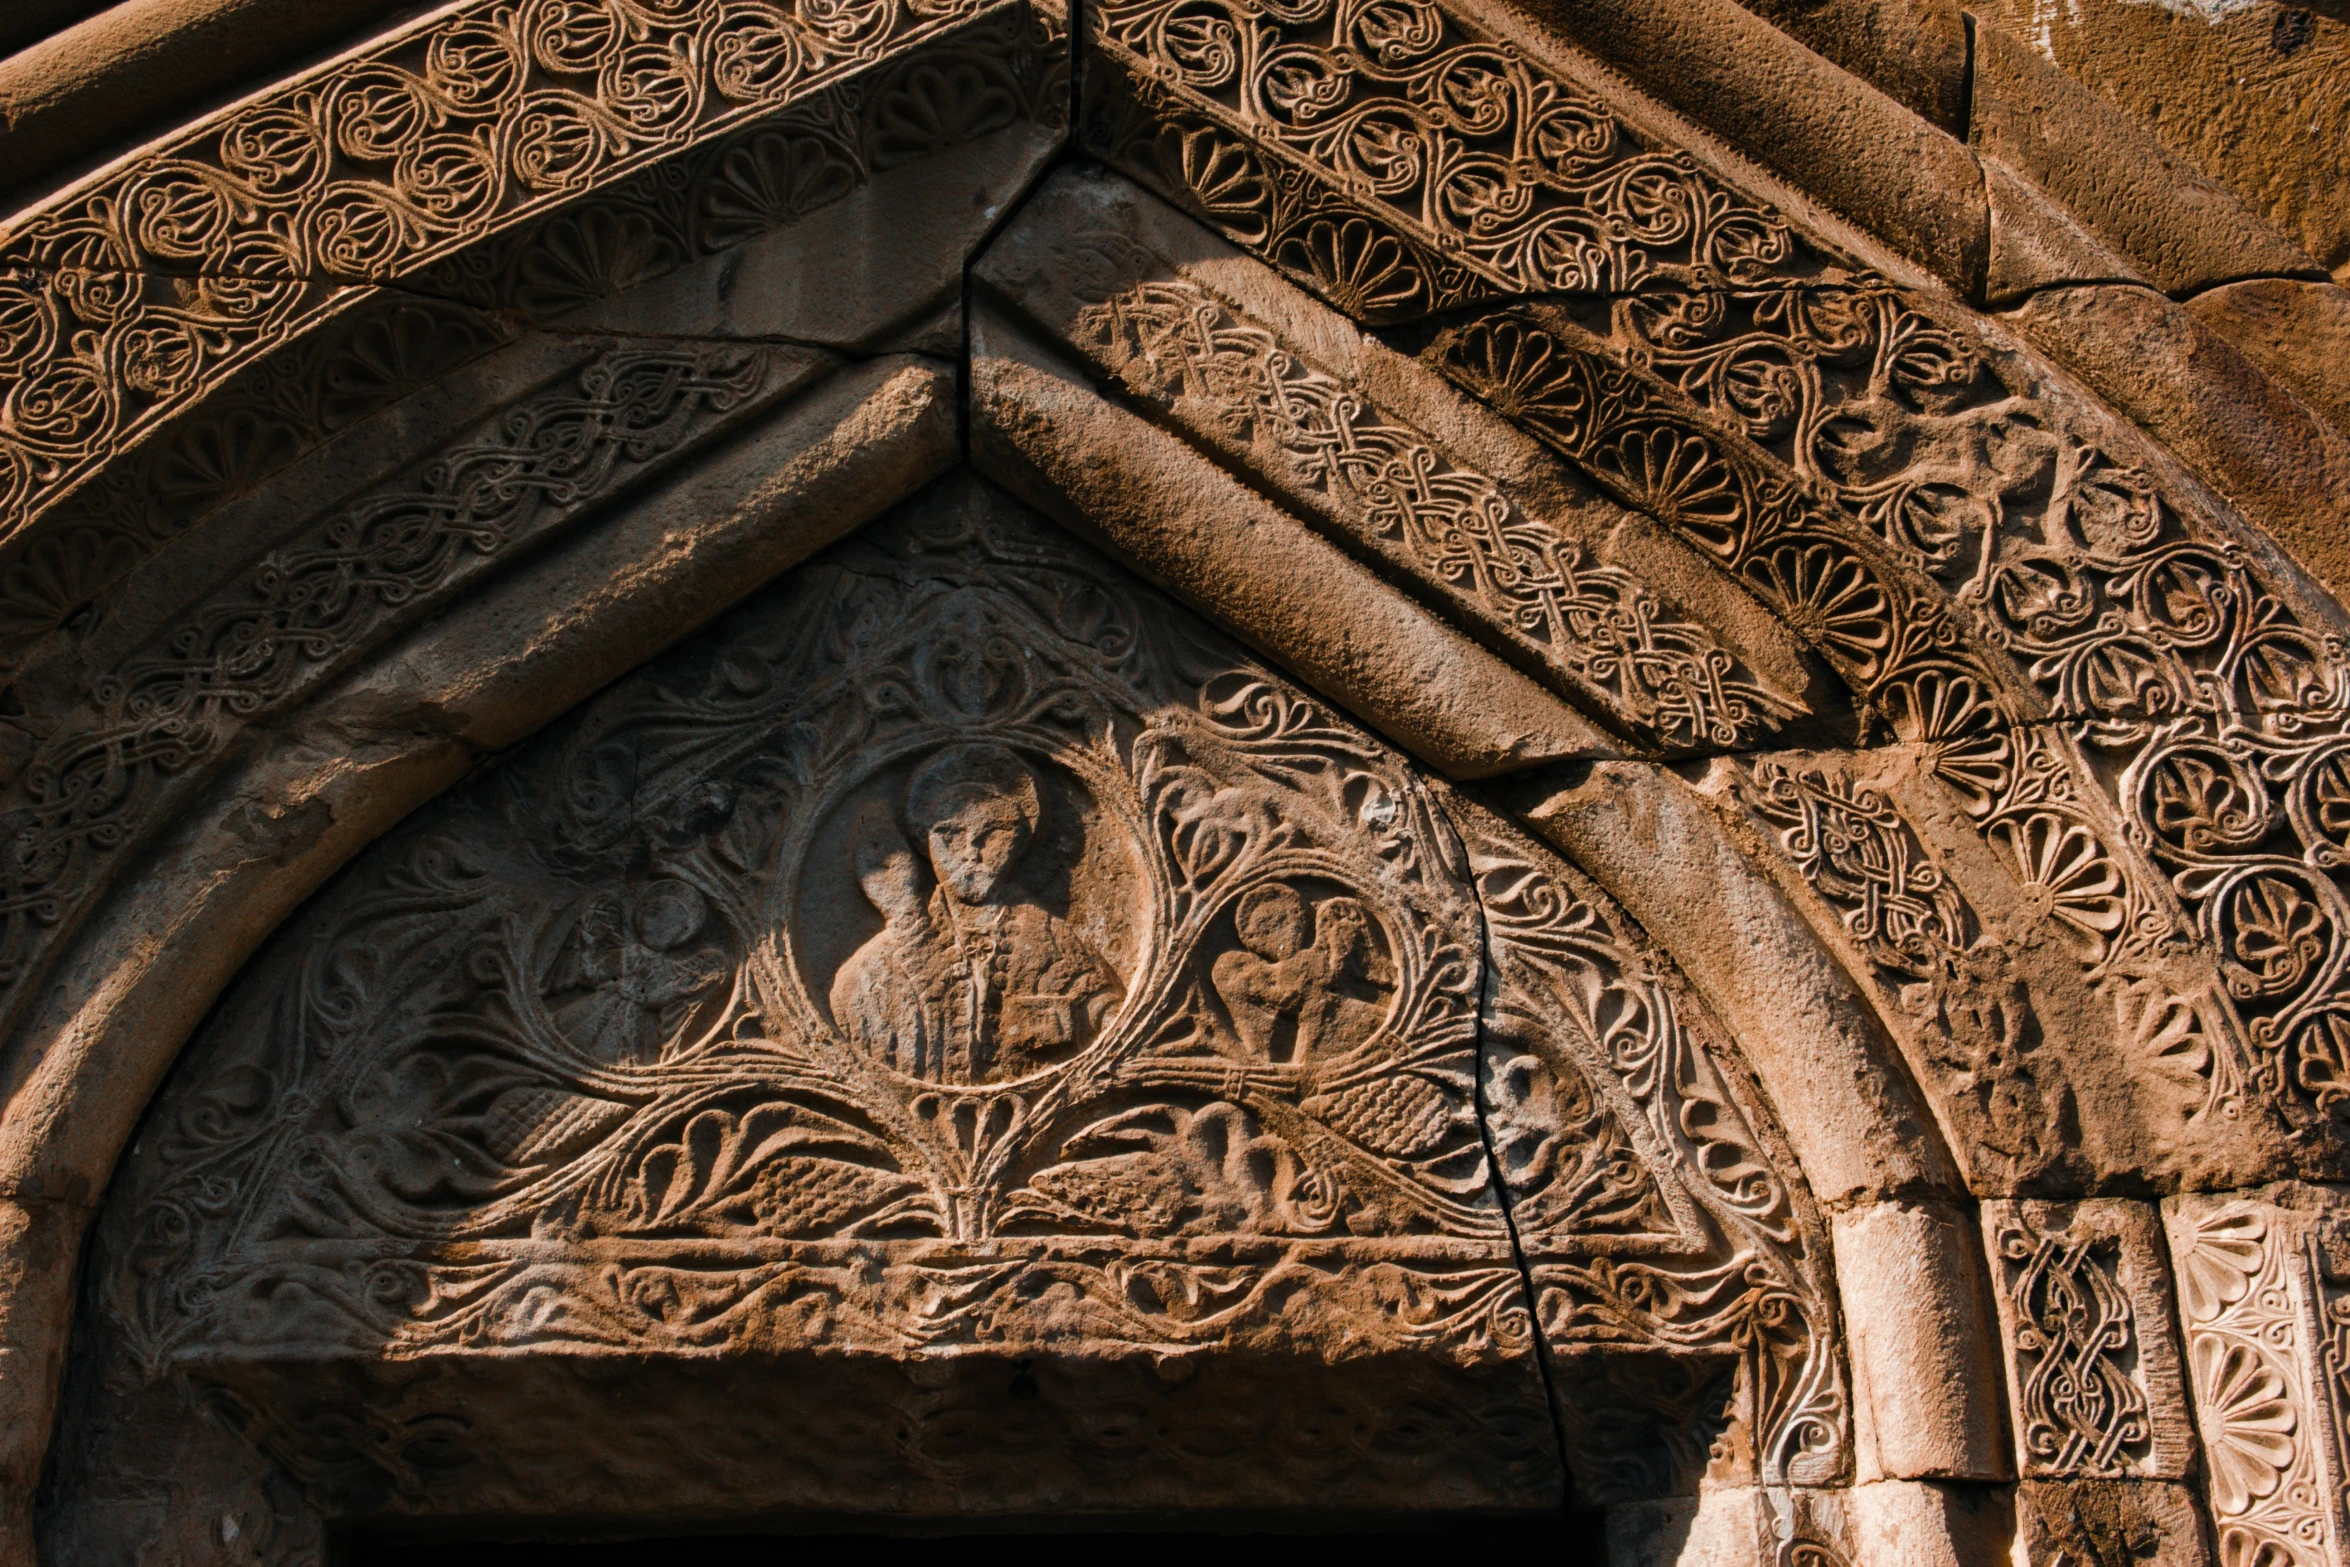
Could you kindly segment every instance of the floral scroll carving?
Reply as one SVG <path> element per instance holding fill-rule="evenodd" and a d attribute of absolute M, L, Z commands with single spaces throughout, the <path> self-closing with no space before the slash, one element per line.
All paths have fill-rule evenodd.
<path fill-rule="evenodd" d="M 1063 112 L 1061 23 L 1017 3 L 990 8 L 973 0 L 855 0 L 788 8 L 699 0 L 534 0 L 454 7 L 212 118 L 32 212 L 0 242 L 0 515 L 7 533 L 246 364 L 372 299 L 371 285 L 403 280 L 504 305 L 545 308 L 605 293 L 837 199 L 870 174 L 1039 113 L 1050 124 Z M 884 62 L 898 62 L 887 77 L 841 92 Z"/>
<path fill-rule="evenodd" d="M 459 585 L 568 525 L 590 507 L 659 469 L 792 385 L 813 361 L 805 354 L 756 348 L 663 348 L 616 352 L 497 412 L 415 477 L 401 475 L 351 497 L 280 544 L 237 581 L 190 607 L 86 692 L 83 706 L 33 747 L 0 804 L 11 851 L 0 866 L 0 1000 L 12 1000 L 121 855 L 143 842 L 186 784 L 241 728 L 418 617 Z"/>
<path fill-rule="evenodd" d="M 2116 421 L 2056 388 L 2034 363 L 1754 200 L 1550 61 L 1442 6 L 1268 8 L 1244 1 L 1202 8 L 1153 3 L 1106 8 L 1092 25 L 1088 143 L 1367 323 L 1405 323 L 1490 300 L 1494 307 L 1443 329 L 1398 328 L 1464 388 L 1574 461 L 1615 498 L 1677 527 L 1821 648 L 1887 736 L 1916 750 L 2071 943 L 2129 1045 L 2165 1071 L 2191 1071 L 2190 1118 L 2256 1100 L 2277 1107 L 2321 1165 L 2339 1094 L 2344 896 L 2327 795 L 2346 702 L 2341 636 L 2253 558 L 2228 519 Z M 2174 955 L 2190 931 L 2211 962 L 2199 976 Z"/>
<path fill-rule="evenodd" d="M 1527 1353 L 1531 1331 L 1474 1115 L 1479 956 L 1476 906 L 1435 805 L 1407 767 L 1182 617 L 1137 601 L 1133 585 L 978 491 L 916 506 L 697 653 L 639 676 L 508 773 L 380 854 L 254 998 L 256 1022 L 216 1031 L 203 1086 L 178 1106 L 126 1254 L 150 1285 L 122 1304 L 145 1351 L 385 1344 L 401 1355 L 472 1345 L 686 1348 L 741 1340 L 902 1352 L 927 1344 L 1089 1340 L 1162 1349 L 1283 1338 L 1322 1318 L 1468 1363 Z M 318 1312 L 287 1320 L 261 1304 L 298 1286 Z"/>
<path fill-rule="evenodd" d="M 1705 176 L 1691 158 L 1634 131 L 1607 105 L 1434 4 L 1185 5 L 1171 0 L 1130 0 L 1100 8 L 1090 38 L 1108 70 L 1088 80 L 1089 140 L 1286 269 L 1307 277 L 1342 310 L 1364 322 L 1402 321 L 1484 300 L 1529 292 L 1620 293 L 1676 271 L 1745 281 L 1769 278 L 1796 253 L 1785 221 Z"/>
<path fill-rule="evenodd" d="M 1472 805 L 1453 808 L 1481 894 L 1491 972 L 1483 1066 L 1489 1135 L 1533 1282 L 1540 1324 L 1556 1358 L 1573 1365 L 1579 1351 L 1634 1345 L 1696 1353 L 1674 1381 L 1695 1395 L 1711 1380 L 1704 1359 L 1736 1345 L 1735 1425 L 1707 1452 L 1702 1395 L 1682 1410 L 1654 1453 L 1612 1418 L 1640 1398 L 1628 1376 L 1562 1376 L 1561 1417 L 1574 1441 L 1609 1450 L 1585 1457 L 1586 1485 L 1638 1495 L 1664 1490 L 1658 1470 L 1693 1473 L 1722 1458 L 1774 1485 L 1830 1483 L 1846 1472 L 1848 1399 L 1839 1362 L 1823 1225 L 1804 1192 L 1776 1173 L 1791 1166 L 1755 1086 L 1666 962 L 1592 884 L 1504 821 Z M 1671 1407 L 1651 1381 L 1646 1399 Z"/>
<path fill-rule="evenodd" d="M 1709 1472 L 1815 1485 L 1848 1473 L 1848 1418 L 1821 1222 L 1736 1054 L 1630 922 L 1553 857 L 976 481 L 954 478 L 638 675 L 373 850 L 256 963 L 152 1115 L 130 1192 L 101 1230 L 103 1316 L 145 1374 L 226 1378 L 259 1441 L 340 1486 L 273 1364 L 480 1355 L 847 1353 L 894 1363 L 940 1352 L 1416 1357 L 1486 1378 L 1515 1367 L 1546 1443 L 1533 1356 L 1548 1352 L 1608 1394 L 1587 1483 L 1663 1495 Z M 1640 1451 L 1607 1452 L 1606 1429 L 1647 1431 Z"/>
<path fill-rule="evenodd" d="M 198 410 L 166 433 L 123 452 L 12 541 L 0 566 L 0 657 L 20 660 L 198 518 L 301 453 L 457 366 L 513 338 L 513 326 L 452 302 L 388 292 L 350 305 L 333 325 L 213 384 Z"/>

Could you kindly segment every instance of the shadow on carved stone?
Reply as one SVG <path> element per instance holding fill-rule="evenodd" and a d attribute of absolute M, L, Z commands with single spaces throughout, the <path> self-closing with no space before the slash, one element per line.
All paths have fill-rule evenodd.
<path fill-rule="evenodd" d="M 1477 902 L 1438 806 L 1412 767 L 1130 580 L 966 479 L 932 492 L 685 650 L 659 661 L 369 853 L 272 947 L 223 1004 L 154 1111 L 99 1249 L 109 1388 L 175 1386 L 229 1416 L 319 1514 L 749 1516 L 784 1508 L 962 1513 L 1197 1505 L 1546 1508 L 1562 1494 L 1527 1307 L 1476 1121 L 1474 1059 L 1482 968 Z M 67 1469 L 85 1499 L 111 1485 L 100 1414 Z M 722 1451 L 679 1452 L 674 1430 L 721 1419 L 734 1434 Z"/>

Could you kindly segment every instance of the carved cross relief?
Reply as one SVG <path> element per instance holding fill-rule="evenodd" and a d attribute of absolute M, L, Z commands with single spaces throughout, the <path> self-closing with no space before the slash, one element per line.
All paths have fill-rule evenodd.
<path fill-rule="evenodd" d="M 1486 1425 L 1466 1440 L 1508 1460 L 1487 1494 L 1544 1501 L 1544 1355 L 1597 1493 L 1654 1494 L 1716 1471 L 1816 1482 L 1843 1468 L 1845 1410 L 1817 1220 L 1729 1046 L 1643 938 L 1574 872 L 1159 596 L 975 480 L 952 477 L 680 651 L 660 659 L 370 851 L 273 943 L 190 1048 L 101 1236 L 103 1317 L 130 1364 L 226 1390 L 264 1447 L 323 1485 L 292 1363 L 406 1367 L 684 1358 L 946 1366 L 973 1355 L 1190 1366 L 1241 1359 L 1434 1367 L 1482 1391 L 1445 1396 Z M 477 1408 L 462 1447 L 479 1460 L 498 1424 Z"/>

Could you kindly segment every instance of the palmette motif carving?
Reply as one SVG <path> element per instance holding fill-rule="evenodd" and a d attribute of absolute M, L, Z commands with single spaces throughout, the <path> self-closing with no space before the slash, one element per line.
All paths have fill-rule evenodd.
<path fill-rule="evenodd" d="M 1452 801 L 1484 912 L 1489 973 L 1482 1070 L 1489 1137 L 1533 1282 L 1540 1327 L 1555 1352 L 1637 1347 L 1690 1353 L 1692 1403 L 1669 1422 L 1673 1436 L 1700 1442 L 1696 1454 L 1670 1454 L 1687 1479 L 1705 1467 L 1713 1356 L 1735 1356 L 1734 1422 L 1715 1447 L 1752 1443 L 1751 1452 L 1721 1454 L 1771 1485 L 1832 1483 L 1846 1472 L 1848 1400 L 1839 1363 L 1824 1228 L 1807 1195 L 1778 1172 L 1794 1168 L 1740 1063 L 1669 966 L 1594 885 L 1496 816 Z M 1612 1405 L 1665 1404 L 1654 1388 L 1610 1391 L 1604 1378 L 1561 1388 L 1561 1411 L 1585 1486 L 1612 1485 L 1636 1496 L 1670 1488 L 1645 1450 L 1611 1436 Z"/>
<path fill-rule="evenodd" d="M 1450 831 L 1409 767 L 1203 630 L 985 492 L 936 494 L 688 652 L 644 671 L 495 778 L 376 851 L 197 1048 L 204 1064 L 160 1120 L 112 1308 L 149 1362 L 212 1355 L 574 1345 L 658 1349 L 1052 1343 L 1141 1346 L 1323 1343 L 1332 1355 L 1417 1345 L 1467 1363 L 1526 1353 L 1532 1328 L 1476 1124 L 1474 1070 L 1482 965 L 1475 900 Z"/>
<path fill-rule="evenodd" d="M 871 175 L 1033 116 L 1054 124 L 1064 112 L 1061 23 L 1018 3 L 990 7 L 977 0 L 831 0 L 792 7 L 700 0 L 483 0 L 439 13 L 207 120 L 31 212 L 0 240 L 0 533 L 11 533 L 78 481 L 243 365 L 373 296 L 366 284 L 406 280 L 498 304 L 547 309 L 606 293 L 834 201 Z"/>
<path fill-rule="evenodd" d="M 2285 1567 L 2334 1562 L 2344 1541 L 2344 1454 L 2337 1444 L 2347 1403 L 2339 1380 L 2341 1328 L 2338 1224 L 2318 1215 L 2292 1214 L 2257 1203 L 2207 1200 L 2167 1215 L 2179 1284 L 2179 1304 L 2207 1474 L 2206 1493 L 2224 1562 L 2260 1562 Z"/>
<path fill-rule="evenodd" d="M 2139 1060 L 2184 1084 L 2189 1114 L 2225 1109 L 2253 1085 L 2290 1111 L 2293 1100 L 2256 1059 L 2257 1036 L 2228 1005 L 2216 974 L 2200 985 L 2178 954 L 2181 913 L 2117 842 L 2145 842 L 2149 835 L 2125 830 L 2129 813 L 2091 782 L 2082 740 L 2108 741 L 2105 731 L 2036 721 L 2034 696 L 1983 649 L 2019 646 L 2014 636 L 1974 632 L 1972 596 L 1946 597 L 1881 540 L 1843 525 L 1812 484 L 1784 472 L 1744 435 L 1710 428 L 1702 414 L 1591 349 L 1570 346 L 1573 325 L 1523 314 L 1446 336 L 1436 350 L 1456 379 L 1584 466 L 1604 488 L 1701 544 L 1819 649 L 1891 738 L 1914 751 L 1928 775 L 1955 795 L 2019 888 L 2018 912 L 2059 934 L 2112 1005 L 2120 1031 Z M 1763 763 L 1747 792 L 1764 816 L 1785 815 L 1780 775 Z M 1883 964 L 1896 990 L 1920 978 L 1900 961 Z M 1842 904 L 1847 924 L 1878 918 L 1872 906 Z M 1916 835 L 1895 816 L 1876 823 L 1902 838 Z M 2002 1128 L 2002 1140 L 2021 1141 L 2030 1128 Z M 1834 882 L 1819 889 L 1834 904 Z"/>
<path fill-rule="evenodd" d="M 1671 612 L 1630 573 L 1599 561 L 1547 522 L 1518 510 L 1490 479 L 1445 457 L 1430 438 L 1370 406 L 1360 394 L 1197 283 L 1178 278 L 1140 283 L 1083 312 L 1077 336 L 1136 392 L 1166 404 L 1196 399 L 1250 454 L 1279 463 L 1283 477 L 1324 498 L 1340 527 L 1362 546 L 1440 591 L 1470 616 L 1536 657 L 1557 682 L 1633 733 L 1667 748 L 1697 750 L 1751 746 L 1795 710 L 1755 680 L 1704 626 Z"/>
<path fill-rule="evenodd" d="M 167 811 L 175 784 L 221 751 L 238 729 L 425 612 L 457 584 L 529 547 L 772 397 L 809 356 L 758 347 L 621 350 L 502 410 L 443 451 L 420 475 L 391 478 L 350 498 L 266 555 L 238 580 L 190 608 L 90 688 L 83 710 L 33 751 L 0 803 L 0 828 L 10 847 L 0 862 L 0 1000 L 38 968 L 54 930 L 69 924 L 111 863 L 141 842 Z"/>
<path fill-rule="evenodd" d="M 1916 748 L 2072 941 L 2128 1041 L 2166 1070 L 2193 1068 L 2190 1114 L 2223 1110 L 2253 1092 L 2302 1129 L 2312 1159 L 2344 1106 L 2345 836 L 2328 802 L 2349 722 L 2339 632 L 2307 624 L 2200 496 L 2142 457 L 2135 433 L 2047 387 L 2042 372 L 1753 200 L 1596 97 L 1446 8 L 1428 4 L 1149 4 L 1103 7 L 1090 26 L 1088 143 L 1367 322 L 1407 321 L 1488 299 L 1551 294 L 1436 333 L 1427 356 L 1466 389 L 1576 461 L 1616 498 L 1678 527 L 1820 647 L 1891 737 Z M 2190 930 L 2213 959 L 2209 977 L 2179 976 L 2178 937 Z"/>

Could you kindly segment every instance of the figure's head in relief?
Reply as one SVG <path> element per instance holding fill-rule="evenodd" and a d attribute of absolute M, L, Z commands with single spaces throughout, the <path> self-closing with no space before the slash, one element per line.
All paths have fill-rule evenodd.
<path fill-rule="evenodd" d="M 1281 961 L 1295 956 L 1307 943 L 1311 917 L 1303 898 L 1289 886 L 1277 883 L 1254 888 L 1242 896 L 1235 910 L 1236 933 L 1245 948 L 1268 961 Z"/>
<path fill-rule="evenodd" d="M 1122 980 L 1075 925 L 1046 908 L 1016 874 L 1043 825 L 1044 787 L 1033 769 L 1000 744 L 966 743 L 945 749 L 920 765 L 906 785 L 901 816 L 878 802 L 866 805 L 855 821 L 852 854 L 856 881 L 884 923 L 837 970 L 829 991 L 834 1019 L 849 1041 L 895 1070 L 937 1081 L 977 1083 L 1017 1077 L 1067 1057 L 1093 1041 L 1123 994 Z"/>
<path fill-rule="evenodd" d="M 889 928 L 920 926 L 926 916 L 927 901 L 918 860 L 895 824 L 894 815 L 885 805 L 869 804 L 858 816 L 855 831 L 854 871 L 861 890 Z"/>
<path fill-rule="evenodd" d="M 956 746 L 928 762 L 910 781 L 906 807 L 909 824 L 926 843 L 936 879 L 960 902 L 970 905 L 992 904 L 1010 895 L 1011 874 L 1035 836 L 1041 815 L 1040 789 L 1028 767 L 1002 746 L 981 743 Z"/>

